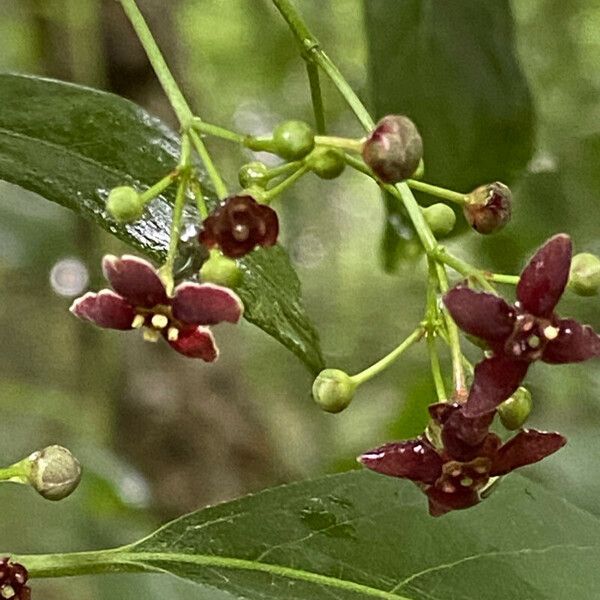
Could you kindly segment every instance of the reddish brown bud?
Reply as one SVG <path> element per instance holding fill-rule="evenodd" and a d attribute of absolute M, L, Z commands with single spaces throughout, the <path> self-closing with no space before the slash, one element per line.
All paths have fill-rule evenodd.
<path fill-rule="evenodd" d="M 493 183 L 484 185 L 477 188 L 467 196 L 466 202 L 463 208 L 465 216 L 471 227 L 480 234 L 489 234 L 497 232 L 503 228 L 510 220 L 512 213 L 512 195 L 510 189 L 499 181 Z"/>
<path fill-rule="evenodd" d="M 395 183 L 408 178 L 417 170 L 423 155 L 423 146 L 422 139 L 415 125 L 408 117 L 400 115 L 388 115 L 380 120 L 364 144 L 362 155 L 365 162 L 381 180 L 387 183 Z"/>
<path fill-rule="evenodd" d="M 247 195 L 229 197 L 208 217 L 204 220 L 202 230 L 200 234 L 200 242 L 208 248 L 219 247 L 225 256 L 236 258 L 243 256 L 251 251 L 257 246 L 270 246 L 276 244 L 279 228 L 277 214 L 268 206 L 257 203 L 254 197 Z"/>

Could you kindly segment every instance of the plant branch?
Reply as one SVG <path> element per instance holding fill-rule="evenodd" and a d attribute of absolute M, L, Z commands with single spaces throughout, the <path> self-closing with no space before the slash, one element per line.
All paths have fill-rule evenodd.
<path fill-rule="evenodd" d="M 173 76 L 142 14 L 136 4 L 135 0 L 119 0 L 141 43 L 165 93 L 173 109 L 182 128 L 185 129 L 191 125 L 193 118 L 193 114 L 187 102 Z"/>
<path fill-rule="evenodd" d="M 312 104 L 315 117 L 315 124 L 317 133 L 322 135 L 326 133 L 325 115 L 319 76 L 319 72 L 317 66 L 307 57 L 306 62 L 307 73 L 310 87 Z"/>

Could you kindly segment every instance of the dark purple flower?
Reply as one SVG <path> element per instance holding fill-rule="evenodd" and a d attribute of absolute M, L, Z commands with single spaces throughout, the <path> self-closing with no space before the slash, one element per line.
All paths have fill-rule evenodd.
<path fill-rule="evenodd" d="M 507 442 L 503 444 L 498 436 L 489 432 L 490 417 L 466 418 L 459 404 L 437 404 L 430 407 L 434 427 L 440 428 L 442 446 L 438 448 L 424 435 L 411 440 L 389 443 L 361 455 L 358 460 L 368 468 L 382 474 L 409 479 L 417 484 L 428 497 L 430 515 L 438 516 L 450 511 L 470 507 L 481 501 L 480 493 L 487 485 L 490 478 L 506 474 L 517 468 L 537 462 L 561 448 L 567 441 L 562 435 L 534 430 L 522 430 Z"/>
<path fill-rule="evenodd" d="M 572 319 L 562 319 L 554 314 L 554 310 L 567 284 L 572 256 L 572 247 L 569 235 L 559 234 L 549 239 L 537 252 L 522 272 L 517 289 L 517 301 L 513 307 L 494 294 L 477 292 L 461 285 L 453 289 L 444 296 L 444 303 L 459 327 L 467 333 L 485 340 L 493 352 L 493 356 L 482 361 L 476 366 L 474 379 L 464 411 L 465 415 L 472 417 L 492 411 L 516 390 L 525 376 L 531 362 L 540 359 L 545 362 L 554 364 L 580 362 L 600 355 L 600 337 L 591 328 Z"/>
<path fill-rule="evenodd" d="M 185 282 L 176 287 L 172 297 L 168 295 L 156 269 L 148 262 L 138 257 L 126 255 L 120 258 L 110 255 L 104 257 L 102 265 L 104 274 L 114 290 L 104 289 L 97 293 L 89 292 L 74 302 L 70 310 L 78 317 L 102 327 L 123 330 L 144 328 L 144 338 L 149 341 L 157 341 L 161 336 L 178 352 L 190 358 L 199 358 L 209 363 L 217 359 L 219 353 L 209 326 L 225 321 L 237 323 L 243 314 L 243 303 L 231 289 L 208 283 L 201 284 Z"/>
<path fill-rule="evenodd" d="M 276 243 L 279 230 L 278 218 L 276 212 L 268 206 L 259 203 L 250 195 L 228 197 L 210 216 L 204 220 L 202 230 L 200 234 L 200 242 L 208 248 L 219 247 L 224 255 L 233 258 L 241 257 L 253 250 L 257 246 L 271 246 Z"/>
<path fill-rule="evenodd" d="M 7 600 L 30 600 L 31 596 L 31 592 L 29 587 L 25 585 L 28 579 L 28 573 L 25 567 L 20 564 L 11 562 L 8 557 L 0 558 L 0 597 Z"/>

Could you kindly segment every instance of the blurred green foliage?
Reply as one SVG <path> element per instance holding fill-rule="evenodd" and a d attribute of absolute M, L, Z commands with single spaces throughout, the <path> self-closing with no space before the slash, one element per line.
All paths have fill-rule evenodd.
<path fill-rule="evenodd" d="M 0 458 L 7 464 L 48 442 L 65 444 L 81 457 L 87 470 L 82 489 L 62 505 L 48 505 L 29 491 L 3 485 L 4 515 L 0 522 L 1 548 L 24 552 L 91 548 L 131 541 L 158 522 L 150 489 L 138 471 L 145 466 L 120 453 L 125 379 L 147 377 L 140 364 L 127 359 L 127 348 L 119 335 L 86 329 L 67 315 L 68 300 L 53 293 L 48 272 L 64 256 L 80 257 L 90 269 L 92 286 L 100 286 L 99 257 L 107 249 L 117 253 L 123 248 L 45 201 L 25 201 L 22 190 L 0 183 L 0 330 L 0 395 L 4 416 Z M 573 236 L 577 251 L 600 253 L 599 223 L 600 163 L 600 3 L 596 0 L 513 0 L 514 34 L 521 74 L 516 75 L 520 89 L 525 77 L 533 103 L 536 130 L 519 131 L 518 164 L 531 154 L 525 170 L 514 180 L 515 210 L 513 221 L 501 234 L 486 239 L 465 233 L 448 243 L 453 252 L 495 270 L 516 274 L 535 247 L 552 234 L 564 230 Z M 397 345 L 422 315 L 426 274 L 421 262 L 401 260 L 394 277 L 380 272 L 377 248 L 385 211 L 376 186 L 357 174 L 346 172 L 338 181 L 325 183 L 309 175 L 277 206 L 283 225 L 283 238 L 301 278 L 307 310 L 318 326 L 328 364 L 355 373 Z M 418 346 L 386 373 L 363 387 L 351 407 L 339 415 L 322 414 L 310 400 L 310 379 L 296 360 L 258 330 L 246 326 L 218 333 L 223 355 L 218 372 L 222 382 L 235 382 L 235 401 L 246 400 L 265 428 L 274 459 L 289 480 L 354 466 L 354 455 L 385 440 L 419 432 L 432 391 L 426 355 Z M 228 0 L 226 11 L 221 0 L 182 0 L 169 3 L 172 33 L 159 36 L 194 105 L 206 120 L 251 133 L 264 134 L 283 118 L 312 119 L 305 68 L 290 34 L 266 0 Z M 600 381 L 598 364 L 532 369 L 533 425 L 565 432 L 571 443 L 555 457 L 528 472 L 588 510 L 600 513 L 594 466 L 600 457 L 596 426 L 600 413 L 596 390 Z M 361 96 L 369 98 L 367 41 L 362 0 L 304 0 L 297 2 L 322 43 Z M 6 0 L 0 4 L 0 69 L 46 74 L 37 1 Z M 478 180 L 478 164 L 487 165 L 481 179 L 495 178 L 494 161 L 501 175 L 517 158 L 498 156 L 492 139 L 488 151 L 478 144 L 478 162 L 469 161 L 469 178 L 460 169 L 467 154 L 443 124 L 461 117 L 440 102 L 430 120 L 425 112 L 418 121 L 431 147 L 453 149 L 442 172 L 456 175 L 457 182 Z M 189 587 L 153 578 L 84 578 L 68 585 L 68 596 L 85 598 L 190 595 Z M 360 130 L 330 85 L 324 82 L 328 127 L 337 134 L 360 135 Z M 224 142 L 210 140 L 210 148 L 233 185 L 239 165 L 254 156 Z M 598 298 L 581 299 L 567 294 L 560 309 L 600 328 Z M 72 28 L 63 21 L 77 0 L 45 0 L 54 7 L 52 24 Z M 110 29 L 114 15 L 100 0 L 86 0 L 80 4 L 109 20 L 103 26 Z M 210 392 L 207 367 L 197 365 L 197 403 Z M 384 110 L 402 110 L 411 97 L 411 86 L 402 86 L 402 100 L 388 97 Z M 384 64 L 387 76 L 402 84 L 406 64 Z M 141 0 L 140 7 L 160 22 L 164 4 Z M 102 81 L 106 64 L 90 62 L 87 81 Z M 64 597 L 64 583 L 53 582 L 44 587 L 46 599 Z M 177 356 L 159 355 L 176 373 L 188 368 Z M 413 66 L 408 70 L 413 82 L 428 74 Z M 481 87 L 488 86 L 492 67 L 481 71 Z M 479 114 L 474 108 L 465 133 L 471 133 Z M 133 352 L 142 352 L 142 342 L 126 338 Z M 462 36 L 445 40 L 450 46 L 470 34 L 467 26 Z M 451 86 L 455 72 L 445 68 L 445 82 Z M 213 498 L 228 496 L 225 482 Z M 374 2 L 393 12 L 395 2 Z M 465 343 L 468 354 L 477 359 L 478 350 Z M 151 110 L 160 103 L 153 96 L 147 100 Z M 136 423 L 129 424 L 129 436 L 136 437 Z M 425 55 L 435 60 L 436 44 Z M 494 121 L 495 108 L 482 115 Z"/>

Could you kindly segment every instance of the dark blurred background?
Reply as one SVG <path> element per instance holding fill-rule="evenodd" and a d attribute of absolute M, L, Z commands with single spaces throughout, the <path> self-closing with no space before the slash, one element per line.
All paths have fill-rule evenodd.
<path fill-rule="evenodd" d="M 68 446 L 86 465 L 81 489 L 61 504 L 48 504 L 29 490 L 2 485 L 1 549 L 24 553 L 93 549 L 129 542 L 175 515 L 272 485 L 354 467 L 356 454 L 381 442 L 418 433 L 433 395 L 425 352 L 415 348 L 394 367 L 361 389 L 353 405 L 337 417 L 320 412 L 310 399 L 311 377 L 290 353 L 250 325 L 216 328 L 222 358 L 213 366 L 182 359 L 162 345 L 146 344 L 140 337 L 97 330 L 79 323 L 66 312 L 73 296 L 103 285 L 99 267 L 102 254 L 125 250 L 118 242 L 65 210 L 0 181 L 0 398 L 2 409 L 1 462 L 8 464 L 51 442 Z M 409 113 L 422 129 L 426 144 L 427 180 L 465 191 L 493 179 L 503 179 L 515 189 L 515 219 L 499 236 L 483 239 L 462 229 L 446 243 L 458 254 L 490 268 L 516 274 L 535 247 L 552 234 L 565 230 L 573 236 L 577 251 L 600 252 L 600 2 L 593 0 L 456 0 L 297 0 L 297 4 L 325 47 L 376 116 L 392 111 Z M 376 187 L 359 175 L 347 173 L 333 183 L 306 176 L 278 207 L 283 223 L 283 241 L 301 278 L 306 308 L 319 329 L 327 364 L 356 373 L 393 348 L 412 328 L 423 311 L 425 272 L 411 233 L 394 206 L 381 201 Z M 262 135 L 284 118 L 312 119 L 306 72 L 289 32 L 268 0 L 140 0 L 140 5 L 194 108 L 209 122 Z M 0 0 L 0 69 L 54 77 L 106 89 L 131 98 L 175 127 L 174 117 L 117 2 L 110 0 Z M 566 433 L 571 442 L 559 455 L 528 471 L 587 510 L 600 513 L 597 467 L 600 370 L 595 362 L 580 366 L 533 369 L 530 379 L 535 405 L 532 424 Z M 126 576 L 35 584 L 44 598 L 204 597 L 195 588 L 163 578 Z M 332 87 L 324 82 L 329 131 L 359 136 L 360 130 Z M 210 148 L 234 188 L 237 168 L 254 156 L 225 142 L 209 140 Z M 561 311 L 600 327 L 598 297 L 583 300 L 566 293 Z"/>

